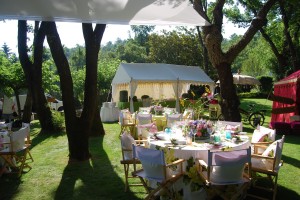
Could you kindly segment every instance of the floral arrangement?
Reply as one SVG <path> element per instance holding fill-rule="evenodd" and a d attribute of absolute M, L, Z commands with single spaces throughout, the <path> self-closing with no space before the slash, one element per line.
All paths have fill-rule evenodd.
<path fill-rule="evenodd" d="M 195 138 L 208 137 L 211 132 L 212 132 L 213 124 L 211 121 L 207 120 L 199 119 L 201 120 L 195 120 L 188 122 L 188 124 L 183 127 L 184 131 L 182 132 L 188 132 L 193 134 Z"/>

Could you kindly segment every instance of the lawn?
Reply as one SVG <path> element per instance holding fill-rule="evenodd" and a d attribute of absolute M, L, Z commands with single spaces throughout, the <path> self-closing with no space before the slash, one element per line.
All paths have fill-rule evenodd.
<path fill-rule="evenodd" d="M 120 128 L 118 123 L 104 124 L 106 135 L 102 137 L 90 138 L 90 150 L 93 158 L 88 162 L 76 163 L 68 165 L 68 143 L 65 133 L 59 133 L 55 135 L 40 134 L 40 127 L 38 121 L 33 121 L 32 124 L 31 134 L 33 139 L 31 152 L 35 162 L 31 163 L 32 169 L 27 173 L 23 174 L 20 179 L 7 175 L 0 178 L 0 199 L 18 199 L 23 200 L 46 199 L 65 199 L 63 200 L 74 199 L 106 199 L 142 199 L 146 196 L 143 188 L 132 188 L 130 192 L 124 193 L 124 180 L 123 167 L 120 163 L 121 154 L 119 134 Z M 300 150 L 299 146 L 300 142 L 300 136 L 295 136 L 287 135 L 283 150 L 283 154 L 284 166 L 281 168 L 278 181 L 279 185 L 277 199 L 300 199 L 300 188 L 299 184 L 300 180 Z M 271 102 L 264 100 L 243 99 L 242 105 L 253 101 L 269 110 L 265 126 L 270 120 Z M 245 123 L 245 129 L 248 133 L 252 133 L 253 129 Z"/>

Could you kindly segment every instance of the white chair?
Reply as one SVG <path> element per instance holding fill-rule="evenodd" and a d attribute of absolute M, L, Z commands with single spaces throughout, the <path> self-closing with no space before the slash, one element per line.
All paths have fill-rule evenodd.
<path fill-rule="evenodd" d="M 166 116 L 172 114 L 176 114 L 177 113 L 176 108 L 174 108 L 164 107 L 163 110 L 163 112 Z"/>
<path fill-rule="evenodd" d="M 153 199 L 160 194 L 159 193 L 163 188 L 171 198 L 173 193 L 167 189 L 178 180 L 183 174 L 183 164 L 184 160 L 182 159 L 177 160 L 171 163 L 166 163 L 163 150 L 150 149 L 139 146 L 133 145 L 133 157 L 141 162 L 142 166 L 142 169 L 132 173 L 140 178 L 146 190 L 150 194 L 144 199 Z M 146 180 L 155 181 L 158 183 L 158 186 L 151 191 L 146 183 Z M 168 175 L 167 171 L 171 166 L 176 166 L 178 170 L 174 175 Z"/>
<path fill-rule="evenodd" d="M 151 112 L 151 107 L 139 107 L 139 113 L 148 114 L 152 113 Z"/>
<path fill-rule="evenodd" d="M 216 125 L 218 130 L 231 129 L 236 131 L 239 132 L 243 131 L 243 126 L 242 122 L 238 122 L 226 121 L 217 121 L 217 124 Z"/>
<path fill-rule="evenodd" d="M 251 167 L 251 148 L 233 151 L 219 151 L 215 152 L 208 150 L 208 161 L 199 160 L 199 166 L 198 170 L 199 174 L 205 182 L 209 189 L 213 191 L 208 195 L 217 195 L 224 199 L 238 199 L 246 195 L 246 191 L 250 184 L 251 176 L 249 167 L 246 169 L 247 164 Z M 239 185 L 235 188 L 235 192 L 230 194 L 226 193 L 223 186 L 227 186 L 229 185 Z M 214 197 L 209 197 L 210 200 Z"/>
<path fill-rule="evenodd" d="M 137 160 L 134 160 L 133 155 L 132 144 L 145 145 L 146 145 L 147 140 L 134 140 L 134 138 L 129 133 L 125 132 L 121 135 L 121 144 L 122 156 L 122 160 L 120 160 L 120 164 L 122 164 L 124 168 L 125 180 L 125 192 L 127 192 L 130 186 L 143 186 L 143 184 L 139 182 L 140 183 L 129 183 L 129 179 L 135 179 L 139 177 L 135 176 L 132 176 L 131 173 L 132 172 L 136 171 L 136 165 L 141 163 Z M 130 166 L 132 166 L 132 170 L 130 170 Z"/>
<path fill-rule="evenodd" d="M 283 135 L 281 139 L 274 141 L 271 145 L 267 146 L 264 147 L 266 147 L 265 151 L 261 154 L 252 154 L 251 162 L 252 162 L 251 170 L 254 174 L 253 179 L 254 177 L 253 186 L 255 187 L 266 190 L 272 193 L 272 199 L 274 200 L 276 199 L 277 189 L 277 182 L 279 170 L 283 164 L 283 161 L 281 160 L 284 141 L 285 139 L 285 135 Z M 271 188 L 267 186 L 266 182 L 262 183 L 264 184 L 259 184 L 258 180 L 263 178 L 269 180 L 271 184 Z M 248 195 L 251 196 L 258 197 L 257 194 L 252 194 Z M 254 148 L 256 148 L 256 145 L 254 145 Z M 262 199 L 264 198 L 260 197 L 258 198 Z M 254 152 L 256 152 L 255 149 Z"/>
<path fill-rule="evenodd" d="M 147 138 L 148 134 L 146 133 L 148 133 L 147 128 L 148 130 L 153 126 L 155 126 L 156 127 L 154 123 L 152 123 L 152 114 L 148 113 L 149 114 L 142 113 L 138 113 L 136 117 L 137 127 L 138 140 L 143 138 L 143 139 Z M 143 135 L 145 136 L 142 136 Z"/>
<path fill-rule="evenodd" d="M 170 128 L 174 125 L 177 124 L 175 123 L 182 120 L 182 114 L 170 114 L 168 115 L 167 116 L 167 124 L 166 126 Z"/>
<path fill-rule="evenodd" d="M 139 113 L 136 115 L 137 124 L 139 125 L 148 124 L 152 123 L 152 114 L 148 113 L 149 114 Z"/>
<path fill-rule="evenodd" d="M 19 130 L 14 132 L 9 133 L 9 142 L 3 144 L 7 145 L 6 148 L 0 151 L 0 155 L 5 161 L 8 166 L 15 169 L 19 176 L 22 174 L 24 168 L 29 168 L 30 171 L 31 167 L 26 161 L 27 159 L 27 155 L 29 151 L 30 145 L 29 143 L 25 142 L 27 138 L 28 134 L 28 127 L 24 127 Z"/>
<path fill-rule="evenodd" d="M 135 118 L 132 115 L 128 109 L 123 109 L 125 110 L 121 110 L 119 114 L 119 123 L 121 127 L 120 134 L 121 135 L 124 131 L 128 131 L 133 135 L 135 134 L 134 131 L 136 124 Z"/>

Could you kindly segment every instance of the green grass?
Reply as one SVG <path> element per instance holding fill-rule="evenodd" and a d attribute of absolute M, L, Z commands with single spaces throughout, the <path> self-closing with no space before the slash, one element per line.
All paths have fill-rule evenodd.
<path fill-rule="evenodd" d="M 117 123 L 108 124 L 104 124 L 106 135 L 102 137 L 90 138 L 90 150 L 92 154 L 92 158 L 89 162 L 77 163 L 68 165 L 68 144 L 66 135 L 62 132 L 55 135 L 41 134 L 38 121 L 34 121 L 32 127 L 31 134 L 33 139 L 31 152 L 35 162 L 31 163 L 32 170 L 22 175 L 20 179 L 13 176 L 4 176 L 0 178 L 0 199 L 40 200 L 55 199 L 59 200 L 78 199 L 117 199 L 115 200 L 124 199 L 142 199 L 146 196 L 143 188 L 139 187 L 132 188 L 130 192 L 124 193 L 124 178 L 123 167 L 120 163 L 121 153 L 119 136 L 120 128 Z M 287 135 L 283 151 L 284 166 L 281 168 L 278 181 L 279 186 L 278 190 L 277 199 L 300 199 L 300 189 L 299 185 L 300 179 L 300 150 L 299 146 L 300 142 L 300 136 L 295 136 Z M 259 99 L 242 99 L 242 106 L 253 101 L 271 111 L 271 102 Z M 248 133 L 252 133 L 254 129 L 245 123 L 245 129 Z M 266 126 L 270 120 L 270 115 L 267 114 Z"/>

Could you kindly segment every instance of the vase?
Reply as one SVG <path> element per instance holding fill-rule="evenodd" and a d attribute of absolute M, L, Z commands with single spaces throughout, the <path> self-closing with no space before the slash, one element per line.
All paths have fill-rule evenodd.
<path fill-rule="evenodd" d="M 188 145 L 192 145 L 193 137 L 192 137 L 188 134 L 186 137 L 186 144 Z"/>

